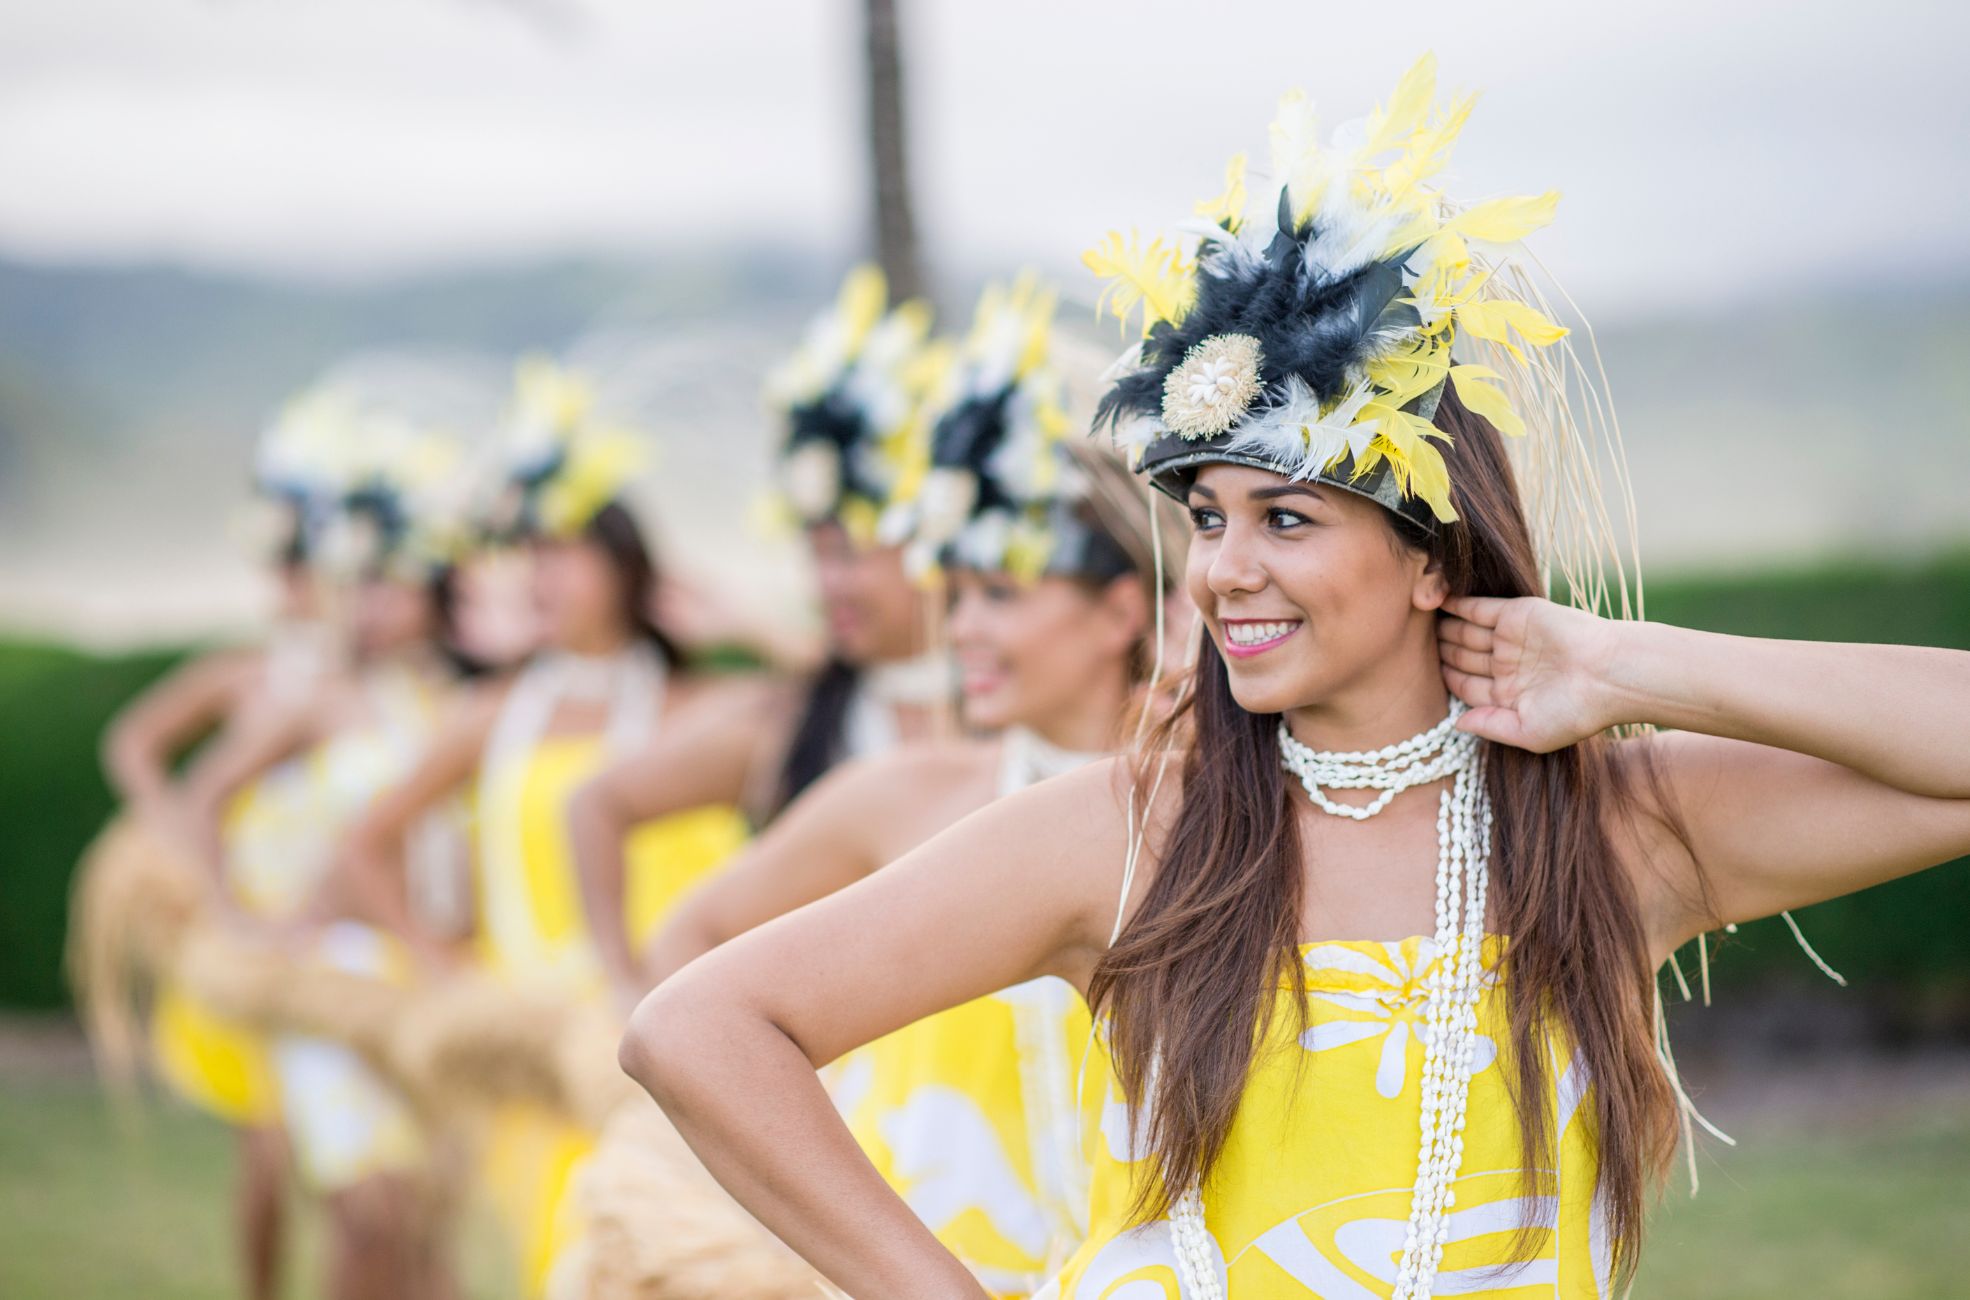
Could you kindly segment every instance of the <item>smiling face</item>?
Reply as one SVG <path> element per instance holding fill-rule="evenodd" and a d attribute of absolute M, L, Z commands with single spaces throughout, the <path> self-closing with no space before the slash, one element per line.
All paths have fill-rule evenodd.
<path fill-rule="evenodd" d="M 558 648 L 587 653 L 596 652 L 628 636 L 623 579 L 603 546 L 583 538 L 568 539 L 540 538 L 530 546 L 531 580 L 534 612 L 544 639 Z"/>
<path fill-rule="evenodd" d="M 921 650 L 924 630 L 924 594 L 906 573 L 901 547 L 857 546 L 842 527 L 831 523 L 809 528 L 808 537 L 831 651 L 848 663 L 860 665 L 903 659 Z"/>
<path fill-rule="evenodd" d="M 1147 627 L 1149 614 L 1138 583 L 1132 578 L 1119 579 L 1098 591 L 1066 577 L 1049 577 L 1027 583 L 1002 573 L 957 569 L 950 572 L 949 636 L 960 671 L 965 724 L 986 731 L 1017 724 L 1040 729 L 1106 701 L 1117 710 L 1128 689 L 1131 659 Z"/>
<path fill-rule="evenodd" d="M 1236 703 L 1251 713 L 1268 714 L 1309 707 L 1390 672 L 1414 671 L 1413 656 L 1434 652 L 1434 613 L 1446 595 L 1445 585 L 1426 553 L 1399 540 L 1384 509 L 1369 499 L 1330 485 L 1292 482 L 1279 474 L 1219 463 L 1201 469 L 1186 495 L 1195 530 L 1188 554 L 1185 585 L 1226 665 Z"/>
<path fill-rule="evenodd" d="M 395 654 L 432 638 L 436 630 L 436 615 L 429 587 L 421 583 L 377 577 L 364 580 L 357 586 L 352 604 L 351 621 L 357 655 L 369 660 Z"/>

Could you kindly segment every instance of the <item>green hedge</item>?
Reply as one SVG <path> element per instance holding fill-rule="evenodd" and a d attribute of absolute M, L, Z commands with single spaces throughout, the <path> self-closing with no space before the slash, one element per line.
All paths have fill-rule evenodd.
<path fill-rule="evenodd" d="M 6 828 L 7 860 L 0 895 L 0 1007 L 51 1008 L 66 1002 L 60 967 L 68 878 L 78 854 L 109 813 L 111 801 L 99 773 L 95 749 L 104 723 L 122 703 L 177 660 L 174 652 L 97 656 L 45 644 L 0 642 L 0 714 L 7 740 L 0 748 L 0 825 Z M 1864 640 L 1970 648 L 1970 552 L 1897 567 L 1854 563 L 1727 577 L 1690 578 L 1652 583 L 1647 591 L 1647 612 L 1659 621 L 1743 634 L 1829 640 Z M 1970 985 L 1970 946 L 1962 938 L 1963 919 L 1970 916 L 1970 861 L 1804 910 L 1797 918 L 1821 953 L 1858 985 L 1879 990 Z M 1747 979 L 1818 979 L 1777 920 L 1743 927 L 1719 962 L 1737 987 Z"/>
<path fill-rule="evenodd" d="M 70 872 L 81 850 L 107 819 L 113 804 L 98 764 L 97 746 L 105 724 L 124 702 L 178 661 L 177 652 L 155 652 L 106 657 L 39 643 L 0 642 L 0 720 L 4 720 L 5 738 L 0 744 L 0 827 L 4 827 L 6 862 L 0 870 L 0 1007 L 44 1009 L 65 1005 L 67 996 L 60 965 Z"/>
<path fill-rule="evenodd" d="M 1970 649 L 1970 552 L 1957 552 L 1914 564 L 1892 566 L 1851 562 L 1732 577 L 1688 578 L 1649 584 L 1645 609 L 1652 620 L 1744 635 L 1801 639 L 1931 645 Z M 1919 989 L 1951 994 L 1957 1002 L 1970 981 L 1970 947 L 1962 929 L 1970 913 L 1970 858 L 1922 874 L 1799 911 L 1794 916 L 1814 948 L 1854 986 L 1881 1002 Z M 1744 926 L 1723 942 L 1716 969 L 1737 989 L 1752 981 L 1823 982 L 1778 918 Z"/>

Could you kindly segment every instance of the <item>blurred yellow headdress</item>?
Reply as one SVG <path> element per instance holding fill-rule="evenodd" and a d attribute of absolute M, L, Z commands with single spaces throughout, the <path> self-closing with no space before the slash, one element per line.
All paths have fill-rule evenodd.
<path fill-rule="evenodd" d="M 385 572 L 417 579 L 458 558 L 469 537 L 464 444 L 454 433 L 379 394 L 330 381 L 320 384 L 291 400 L 263 434 L 256 456 L 256 484 L 264 500 L 281 512 L 284 535 L 276 539 L 285 556 L 314 563 L 331 576 L 348 578 Z"/>
<path fill-rule="evenodd" d="M 891 502 L 913 493 L 925 467 L 928 443 L 922 404 L 950 359 L 947 346 L 930 341 L 931 308 L 918 299 L 889 308 L 886 278 L 878 268 L 864 264 L 845 278 L 833 308 L 813 321 L 796 351 L 767 381 L 767 399 L 789 422 L 778 484 L 785 504 L 803 526 L 837 521 L 861 542 L 873 539 L 879 518 Z"/>
<path fill-rule="evenodd" d="M 492 513 L 491 530 L 504 536 L 537 535 L 566 538 L 579 534 L 607 504 L 618 500 L 631 482 L 647 468 L 650 458 L 647 442 L 636 433 L 598 419 L 593 388 L 585 377 L 543 356 L 522 358 L 515 370 L 514 390 L 505 421 L 506 471 L 501 493 Z"/>

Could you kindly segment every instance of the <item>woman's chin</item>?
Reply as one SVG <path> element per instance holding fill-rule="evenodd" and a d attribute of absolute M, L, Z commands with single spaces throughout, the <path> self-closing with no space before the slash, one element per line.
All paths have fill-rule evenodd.
<path fill-rule="evenodd" d="M 965 726 L 972 731 L 984 733 L 998 732 L 1017 721 L 1013 711 L 1004 701 L 993 698 L 976 698 L 968 696 L 962 701 L 961 714 Z"/>
<path fill-rule="evenodd" d="M 1240 708 L 1249 713 L 1264 715 L 1281 713 L 1305 704 L 1308 693 L 1302 684 L 1281 673 L 1233 668 L 1227 675 L 1232 696 Z"/>

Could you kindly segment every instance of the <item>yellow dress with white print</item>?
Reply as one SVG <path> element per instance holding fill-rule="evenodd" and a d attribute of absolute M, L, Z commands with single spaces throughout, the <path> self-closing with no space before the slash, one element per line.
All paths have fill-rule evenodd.
<path fill-rule="evenodd" d="M 155 992 L 150 1027 L 152 1054 L 161 1078 L 176 1094 L 228 1122 L 241 1127 L 266 1127 L 279 1122 L 279 1088 L 265 1038 L 214 1013 L 168 979 Z M 258 916 L 273 915 L 267 894 L 281 885 L 325 833 L 320 768 L 312 754 L 295 757 L 274 767 L 235 795 L 222 815 L 222 840 L 226 847 L 227 886 L 244 908 Z M 297 622 L 278 628 L 266 646 L 263 684 L 270 699 L 292 703 L 302 698 L 327 670 L 331 647 L 324 627 Z"/>
<path fill-rule="evenodd" d="M 272 1059 L 281 1090 L 283 1118 L 304 1180 L 319 1191 L 346 1188 L 375 1174 L 416 1169 L 427 1160 L 425 1139 L 406 1099 L 351 1048 L 337 1041 L 285 1034 L 272 1044 Z M 437 717 L 437 697 L 408 671 L 387 668 L 373 671 L 363 679 L 373 716 L 363 725 L 343 729 L 324 742 L 313 757 L 319 794 L 320 832 L 308 856 L 299 862 L 268 862 L 255 855 L 242 864 L 242 882 L 258 889 L 257 905 L 264 915 L 284 916 L 305 903 L 328 865 L 335 839 L 377 796 L 406 776 L 421 754 Z M 409 978 L 409 962 L 395 939 L 366 925 L 347 920 L 332 923 L 310 939 L 314 959 L 334 968 L 396 981 Z M 440 810 L 423 826 L 437 828 L 447 814 Z"/>
<path fill-rule="evenodd" d="M 1384 1300 L 1391 1295 L 1405 1234 L 1419 1147 L 1425 975 L 1435 959 L 1432 939 L 1322 942 L 1301 947 L 1309 1023 L 1302 1033 L 1285 987 L 1270 1035 L 1258 1053 L 1228 1141 L 1203 1197 L 1215 1264 L 1231 1298 Z M 1558 1166 L 1529 1181 L 1521 1167 L 1520 1132 L 1507 1082 L 1511 1072 L 1502 989 L 1493 981 L 1483 988 L 1463 1159 L 1435 1294 L 1503 1300 L 1585 1300 L 1610 1295 L 1608 1242 L 1595 1199 L 1597 1168 L 1584 1067 L 1555 1032 L 1547 1035 Z M 1139 1163 L 1130 1145 L 1128 1108 L 1099 1050 L 1090 1054 L 1086 1134 L 1094 1160 L 1092 1233 L 1042 1297 L 1052 1300 L 1180 1300 L 1168 1219 L 1131 1226 L 1126 1215 Z M 1513 1262 L 1513 1234 L 1527 1221 L 1535 1226 L 1533 1257 Z M 1494 973 L 1504 940 L 1487 938 L 1484 967 Z"/>
<path fill-rule="evenodd" d="M 266 1039 L 214 1013 L 169 980 L 158 987 L 151 1016 L 151 1047 L 159 1074 L 176 1094 L 226 1121 L 242 1127 L 266 1127 L 280 1122 L 279 1087 Z M 276 916 L 275 900 L 287 890 L 287 881 L 326 835 L 318 757 L 309 753 L 283 762 L 249 785 L 231 800 L 222 821 L 222 840 L 226 847 L 227 885 L 242 907 L 258 917 Z"/>
<path fill-rule="evenodd" d="M 844 1057 L 829 1073 L 830 1093 L 866 1154 L 911 1208 L 994 1295 L 1027 1296 L 1062 1264 L 1087 1233 L 1088 1170 L 1081 1148 L 1074 1090 L 1093 1030 L 1086 1004 L 1071 984 L 1042 977 L 913 1023 Z M 1096 757 L 1053 748 L 1025 729 L 1014 728 L 1003 739 L 999 791 L 1002 796 Z"/>
<path fill-rule="evenodd" d="M 527 670 L 512 692 L 483 760 L 477 796 L 478 835 L 475 868 L 479 958 L 487 969 L 518 986 L 559 991 L 583 1000 L 604 996 L 604 982 L 583 906 L 565 817 L 569 800 L 611 757 L 631 750 L 646 733 L 660 698 L 661 671 L 641 656 L 619 663 L 601 688 L 611 705 L 611 725 L 605 730 L 551 735 L 545 730 L 557 699 L 572 693 L 561 668 L 551 661 Z M 494 1115 L 480 1159 L 484 1187 L 515 1248 L 524 1295 L 545 1295 L 557 1260 L 564 1259 L 582 1234 L 570 1188 L 598 1135 L 540 1107 L 513 1102 Z M 625 919 L 633 941 L 644 941 L 691 888 L 743 846 L 749 831 L 735 809 L 720 807 L 695 810 L 637 827 L 625 845 Z"/>
<path fill-rule="evenodd" d="M 1085 1003 L 1070 984 L 1045 977 L 978 999 L 907 1026 L 846 1057 L 829 1081 L 831 1094 L 865 1153 L 911 1208 L 995 1296 L 1026 1296 L 1062 1263 L 1086 1230 L 1087 1176 L 1076 1124 L 1073 1087 L 1092 1030 Z"/>

